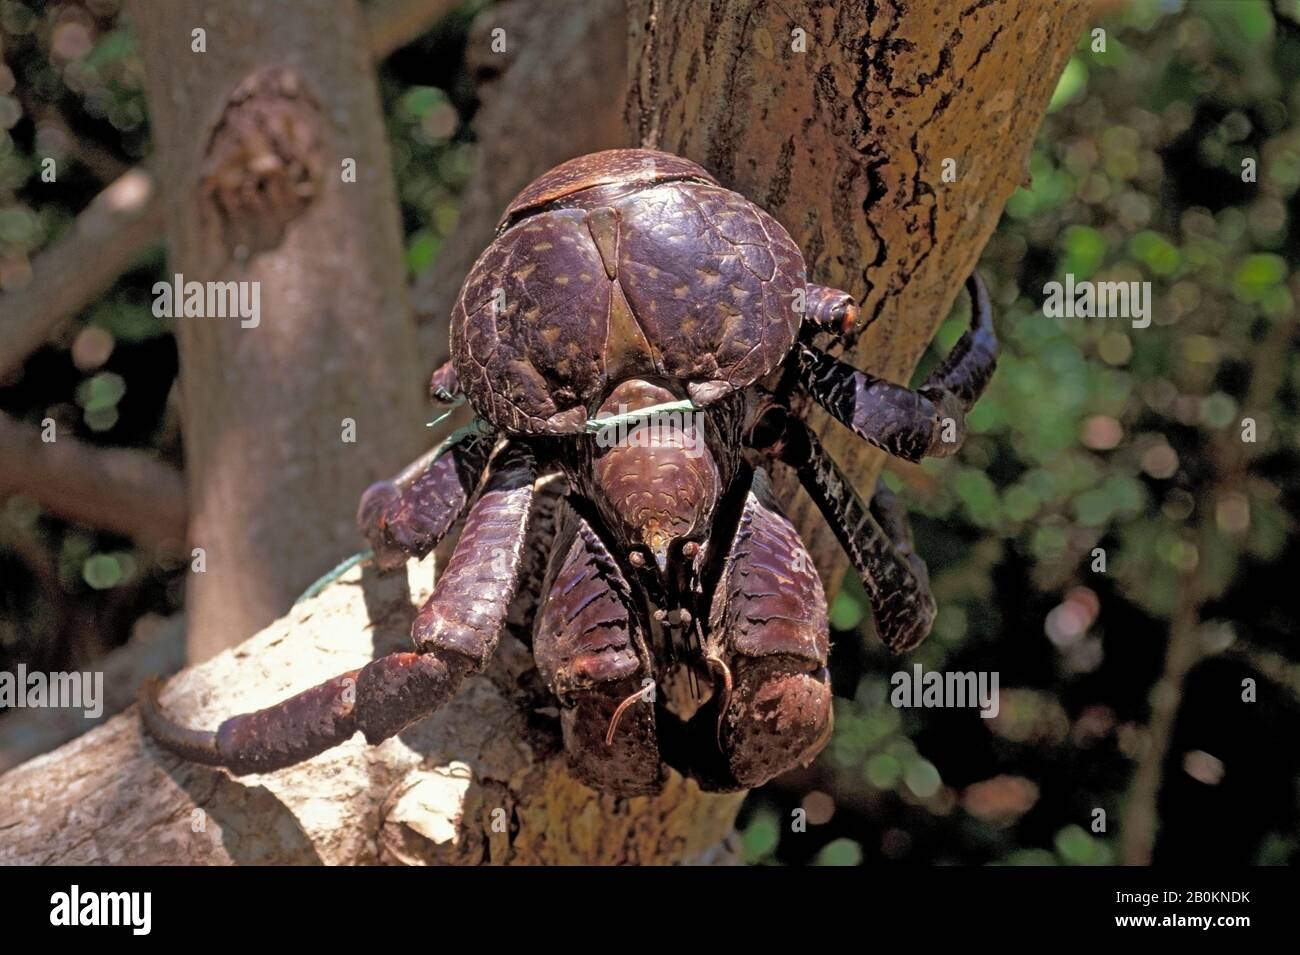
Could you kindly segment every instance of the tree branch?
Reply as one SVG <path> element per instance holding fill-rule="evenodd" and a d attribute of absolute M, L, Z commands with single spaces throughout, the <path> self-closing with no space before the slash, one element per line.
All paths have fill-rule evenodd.
<path fill-rule="evenodd" d="M 603 796 L 572 781 L 564 770 L 556 713 L 534 694 L 530 655 L 515 638 L 505 636 L 502 650 L 484 675 L 471 679 L 445 709 L 378 747 L 367 747 L 361 737 L 281 772 L 235 779 L 223 772 L 187 763 L 143 740 L 134 707 L 71 743 L 0 776 L 0 864 L 515 864 L 656 864 L 734 861 L 733 821 L 741 795 L 707 795 L 674 774 L 663 795 L 626 799 Z M 378 578 L 369 566 L 356 569 L 242 644 L 178 675 L 163 692 L 163 706 L 191 726 L 214 726 L 226 715 L 262 707 L 386 652 L 409 646 L 409 629 L 417 605 L 428 596 L 432 561 L 408 564 L 407 573 Z"/>
<path fill-rule="evenodd" d="M 155 178 L 145 169 L 128 170 L 97 196 L 75 221 L 68 233 L 33 262 L 31 279 L 25 287 L 0 295 L 0 378 L 9 375 L 59 327 L 112 287 L 120 275 L 135 263 L 147 248 L 161 238 L 163 223 L 163 206 Z"/>
<path fill-rule="evenodd" d="M 1162 671 L 1150 693 L 1150 718 L 1135 760 L 1135 766 L 1121 820 L 1120 857 L 1124 865 L 1138 866 L 1151 865 L 1159 829 L 1158 802 L 1187 676 L 1209 653 L 1202 638 L 1201 613 L 1210 594 L 1210 561 L 1202 560 L 1183 574 L 1178 605 L 1172 618 Z M 1250 464 L 1270 448 L 1243 442 L 1232 429 L 1209 436 L 1211 451 L 1204 459 L 1211 464 L 1212 480 L 1194 512 L 1201 516 L 1194 541 L 1198 553 L 1204 555 L 1216 544 L 1211 538 L 1217 505 L 1225 493 L 1237 493 L 1251 483 Z M 1277 394 L 1285 379 L 1289 342 L 1298 327 L 1295 316 L 1275 319 L 1265 339 L 1253 348 L 1249 366 L 1252 370 L 1251 384 L 1242 408 L 1257 413 L 1276 406 Z M 1300 282 L 1292 281 L 1293 291 L 1300 291 Z"/>
<path fill-rule="evenodd" d="M 24 288 L 0 295 L 0 380 L 12 373 L 62 325 L 107 291 L 153 245 L 163 239 L 164 214 L 160 190 L 152 172 L 140 167 L 124 173 L 89 204 L 64 237 L 34 260 L 31 281 Z M 392 0 L 366 11 L 371 47 L 375 59 L 382 59 L 413 40 L 460 4 L 458 0 Z"/>
<path fill-rule="evenodd" d="M 54 442 L 45 443 L 39 429 L 0 414 L 0 496 L 19 492 L 35 500 L 43 509 L 66 520 L 122 534 L 148 544 L 186 542 L 186 498 L 181 472 L 143 452 L 127 449 L 94 447 L 67 436 L 57 436 Z"/>

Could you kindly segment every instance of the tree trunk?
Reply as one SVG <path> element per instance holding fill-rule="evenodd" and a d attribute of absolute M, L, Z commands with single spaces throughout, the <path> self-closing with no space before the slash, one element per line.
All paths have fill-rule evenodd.
<path fill-rule="evenodd" d="M 396 471 L 419 452 L 424 430 L 423 379 L 403 277 L 403 252 L 386 138 L 363 20 L 354 0 L 286 0 L 276 5 L 271 23 L 250 4 L 150 3 L 137 0 L 130 11 L 145 63 L 159 177 L 165 184 L 170 271 L 190 280 L 258 283 L 261 323 L 227 317 L 177 317 L 192 547 L 204 550 L 202 572 L 193 573 L 187 595 L 188 649 L 194 661 L 241 641 L 284 611 L 315 577 L 360 546 L 352 521 L 358 496 L 369 483 Z M 206 52 L 194 52 L 196 29 L 203 29 Z M 344 176 L 347 161 L 355 161 L 355 182 Z"/>
<path fill-rule="evenodd" d="M 1012 190 L 1028 180 L 1026 159 L 1051 94 L 1091 8 L 1087 0 L 978 0 L 925 4 L 888 0 L 837 4 L 813 1 L 721 0 L 708 6 L 652 0 L 629 0 L 631 43 L 627 122 L 635 141 L 697 160 L 727 185 L 762 205 L 786 227 L 805 253 L 811 281 L 841 288 L 857 297 L 864 318 L 873 322 L 847 360 L 885 379 L 906 383 L 987 241 Z M 829 529 L 789 473 L 779 473 L 776 484 L 832 596 L 848 564 Z M 861 493 L 870 493 L 884 456 L 810 408 L 813 427 Z M 956 182 L 942 181 L 946 159 L 955 160 Z"/>

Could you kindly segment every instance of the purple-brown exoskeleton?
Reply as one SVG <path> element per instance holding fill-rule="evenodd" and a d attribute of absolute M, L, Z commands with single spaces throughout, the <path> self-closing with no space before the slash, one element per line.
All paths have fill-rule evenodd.
<path fill-rule="evenodd" d="M 827 609 L 822 582 L 769 487 L 765 467 L 790 467 L 831 525 L 866 587 L 877 631 L 892 652 L 908 651 L 927 635 L 936 609 L 902 511 L 882 484 L 866 506 L 791 406 L 800 389 L 864 440 L 908 461 L 958 450 L 967 413 L 993 374 L 997 351 L 988 296 L 978 276 L 971 276 L 972 326 L 919 390 L 912 390 L 849 367 L 818 347 L 817 341 L 850 341 L 860 331 L 856 302 L 845 292 L 808 283 L 800 250 L 774 218 L 688 160 L 649 150 L 614 150 L 571 159 L 531 184 L 512 202 L 464 285 L 451 319 L 452 361 L 433 376 L 434 397 L 445 402 L 467 397 L 480 422 L 391 480 L 367 489 L 358 519 L 382 569 L 425 556 L 463 515 L 463 531 L 413 629 L 415 651 L 391 654 L 265 710 L 227 719 L 215 733 L 183 729 L 160 713 L 154 685 L 141 696 L 145 724 L 156 741 L 193 760 L 245 773 L 270 771 L 306 759 L 361 732 L 375 744 L 439 708 L 492 657 L 512 601 L 534 599 L 533 653 L 539 673 L 558 701 L 570 772 L 596 789 L 621 795 L 654 793 L 671 766 L 709 790 L 750 788 L 816 756 L 832 726 Z"/>

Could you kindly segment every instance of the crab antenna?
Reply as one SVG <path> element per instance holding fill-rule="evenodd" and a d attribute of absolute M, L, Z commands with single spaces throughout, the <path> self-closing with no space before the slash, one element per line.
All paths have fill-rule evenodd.
<path fill-rule="evenodd" d="M 435 427 L 454 413 L 457 408 L 464 403 L 465 399 L 462 397 L 453 402 L 444 413 L 440 415 L 432 421 L 426 423 L 426 427 Z"/>
<path fill-rule="evenodd" d="M 626 710 L 645 694 L 645 686 L 630 695 L 619 704 L 611 718 L 605 738 L 606 747 L 612 746 L 615 734 L 620 721 Z"/>

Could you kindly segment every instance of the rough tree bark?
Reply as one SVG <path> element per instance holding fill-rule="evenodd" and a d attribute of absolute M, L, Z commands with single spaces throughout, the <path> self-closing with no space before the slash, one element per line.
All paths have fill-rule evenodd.
<path fill-rule="evenodd" d="M 170 271 L 189 281 L 241 281 L 260 285 L 261 323 L 246 329 L 238 318 L 177 318 L 192 547 L 204 548 L 206 569 L 191 576 L 187 597 L 189 655 L 197 661 L 240 641 L 283 612 L 317 575 L 357 548 L 354 504 L 368 483 L 389 475 L 419 453 L 424 416 L 422 376 L 404 281 L 402 246 L 391 167 L 364 22 L 354 0 L 286 0 L 275 7 L 273 29 L 252 4 L 152 3 L 140 0 L 129 7 L 144 59 L 159 175 L 165 185 Z M 195 30 L 203 30 L 206 52 L 194 52 Z M 355 442 L 344 442 L 345 418 L 354 422 Z M 345 161 L 355 160 L 355 181 L 344 181 Z"/>
<path fill-rule="evenodd" d="M 952 12 L 875 2 L 859 5 L 723 0 L 708 8 L 632 0 L 629 113 L 632 140 L 688 154 L 771 210 L 803 245 L 815 279 L 851 289 L 875 321 L 857 358 L 864 366 L 901 380 L 919 357 L 995 223 L 1002 202 L 1023 176 L 1023 160 L 1053 84 L 1083 21 L 1086 3 L 980 0 Z M 526 693 L 532 671 L 519 643 L 508 636 L 499 659 L 435 717 L 371 751 L 358 738 L 298 767 L 241 781 L 178 761 L 141 742 L 133 711 L 0 778 L 0 861 L 663 862 L 718 857 L 717 840 L 731 828 L 738 797 L 706 797 L 679 779 L 658 799 L 609 800 L 569 781 L 556 755 L 553 715 Z M 163 704 L 193 725 L 212 725 L 222 716 L 268 703 L 406 642 L 413 602 L 398 582 L 354 572 L 241 646 L 179 676 L 164 693 Z M 804 501 L 794 508 L 829 585 L 838 580 L 839 554 Z M 864 489 L 877 462 L 832 434 L 829 443 Z M 941 159 L 958 159 L 958 182 L 941 185 Z M 807 53 L 786 52 L 796 26 L 807 34 Z M 425 581 L 428 571 L 407 567 L 410 580 Z M 493 819 L 508 820 L 507 833 L 493 831 Z"/>
<path fill-rule="evenodd" d="M 838 4 L 821 0 L 721 0 L 707 7 L 661 0 L 630 0 L 630 78 L 626 117 L 635 142 L 694 158 L 726 184 L 761 204 L 785 226 L 804 251 L 812 281 L 841 288 L 855 296 L 871 326 L 847 360 L 886 379 L 906 383 L 995 227 L 1005 201 L 1018 185 L 1028 183 L 1027 156 L 1052 91 L 1091 8 L 1089 0 L 972 0 L 928 4 L 890 0 Z M 848 565 L 833 535 L 789 474 L 780 473 L 776 484 L 832 596 Z M 815 429 L 860 492 L 869 494 L 884 458 L 817 410 L 810 413 Z M 942 182 L 944 160 L 955 159 L 956 182 Z"/>

